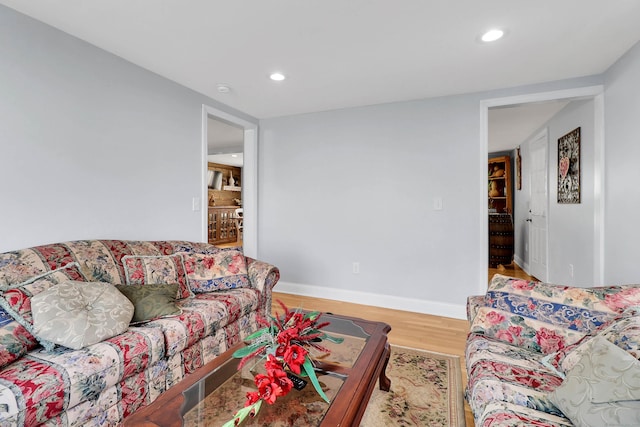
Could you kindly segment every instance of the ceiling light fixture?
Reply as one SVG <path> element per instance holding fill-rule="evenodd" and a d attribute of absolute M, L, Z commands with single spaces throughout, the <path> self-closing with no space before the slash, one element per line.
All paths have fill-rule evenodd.
<path fill-rule="evenodd" d="M 480 39 L 484 42 L 492 42 L 497 40 L 503 37 L 504 35 L 504 31 L 499 29 L 491 29 L 483 34 Z"/>
<path fill-rule="evenodd" d="M 281 81 L 285 80 L 286 77 L 281 73 L 277 72 L 275 72 L 269 75 L 270 79 L 276 81 Z"/>
<path fill-rule="evenodd" d="M 217 91 L 220 93 L 229 93 L 231 89 L 230 88 L 228 85 L 224 84 L 218 84 L 217 87 Z"/>

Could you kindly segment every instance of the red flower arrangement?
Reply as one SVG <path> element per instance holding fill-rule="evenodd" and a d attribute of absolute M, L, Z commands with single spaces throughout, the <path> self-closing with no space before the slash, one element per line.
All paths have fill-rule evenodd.
<path fill-rule="evenodd" d="M 264 327 L 246 338 L 251 344 L 234 352 L 233 357 L 242 358 L 238 366 L 239 370 L 254 358 L 259 357 L 259 360 L 264 360 L 265 374 L 256 374 L 253 378 L 258 390 L 248 393 L 244 408 L 237 411 L 232 420 L 225 423 L 223 427 L 229 427 L 238 425 L 245 420 L 247 416 L 256 416 L 263 402 L 271 405 L 279 398 L 286 395 L 295 387 L 286 370 L 303 377 L 308 377 L 317 392 L 325 401 L 329 402 L 318 381 L 310 354 L 308 349 L 315 349 L 326 354 L 331 351 L 320 344 L 324 339 L 336 343 L 341 343 L 343 339 L 329 335 L 321 331 L 329 322 L 319 323 L 320 311 L 305 313 L 299 310 L 291 311 L 282 302 L 278 301 L 285 313 L 281 316 L 277 314 L 269 320 L 258 319 Z"/>

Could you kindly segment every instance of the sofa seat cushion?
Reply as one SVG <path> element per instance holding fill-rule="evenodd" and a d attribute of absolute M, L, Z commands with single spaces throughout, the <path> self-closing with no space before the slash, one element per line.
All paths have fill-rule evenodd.
<path fill-rule="evenodd" d="M 503 402 L 492 402 L 487 405 L 476 420 L 475 427 L 482 427 L 574 427 L 574 424 L 568 419 L 562 416 L 555 415 L 529 408 L 520 405 Z"/>
<path fill-rule="evenodd" d="M 217 330 L 256 310 L 260 300 L 260 292 L 251 288 L 236 289 L 211 293 L 198 294 L 195 298 L 178 301 L 177 305 L 182 309 L 182 314 L 168 318 L 159 319 L 145 324 L 149 327 L 157 327 L 163 330 L 165 338 L 165 345 L 168 356 L 172 356 L 182 351 L 207 336 L 211 335 Z"/>
<path fill-rule="evenodd" d="M 0 425 L 7 419 L 22 419 L 25 425 L 38 425 L 85 401 L 97 400 L 103 391 L 127 378 L 135 375 L 161 360 L 164 355 L 164 338 L 157 328 L 132 328 L 125 333 L 79 350 L 59 348 L 52 352 L 47 352 L 43 349 L 31 352 L 0 371 L 0 407 L 8 408 L 7 412 L 0 412 Z"/>
<path fill-rule="evenodd" d="M 548 398 L 548 394 L 562 384 L 562 379 L 541 363 L 542 355 L 537 352 L 519 348 L 497 340 L 492 340 L 482 336 L 471 334 L 467 343 L 466 356 L 468 375 L 467 400 L 473 413 L 477 416 L 482 413 L 487 405 L 493 402 L 504 402 L 533 409 L 562 417 L 562 412 L 558 410 Z"/>

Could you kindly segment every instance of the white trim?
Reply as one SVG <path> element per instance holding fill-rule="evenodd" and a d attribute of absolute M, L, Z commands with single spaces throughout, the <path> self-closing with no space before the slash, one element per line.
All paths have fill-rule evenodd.
<path fill-rule="evenodd" d="M 595 186 L 596 195 L 594 213 L 594 280 L 604 282 L 604 214 L 605 210 L 604 187 L 604 86 L 599 85 L 578 88 L 490 99 L 480 101 L 480 136 L 481 166 L 479 176 L 481 200 L 480 211 L 485 213 L 481 217 L 481 245 L 480 250 L 483 262 L 478 277 L 478 288 L 481 294 L 486 288 L 486 269 L 488 233 L 488 225 L 485 219 L 488 209 L 485 196 L 486 188 L 486 160 L 488 156 L 488 108 L 493 107 L 565 99 L 575 99 L 594 98 L 594 143 L 596 152 L 594 160 Z"/>
<path fill-rule="evenodd" d="M 208 203 L 207 178 L 207 140 L 208 116 L 213 116 L 222 120 L 239 126 L 244 129 L 243 166 L 243 174 L 242 178 L 243 192 L 242 198 L 244 215 L 243 222 L 243 251 L 245 255 L 254 258 L 258 258 L 258 231 L 257 227 L 258 221 L 258 191 L 257 187 L 258 149 L 258 125 L 226 112 L 203 104 L 202 109 L 202 198 L 203 204 L 201 241 L 207 242 L 207 211 L 206 207 Z"/>
<path fill-rule="evenodd" d="M 594 229 L 594 260 L 601 260 L 593 263 L 593 277 L 596 282 L 594 285 L 604 286 L 604 273 L 605 248 L 604 244 L 605 238 L 605 197 L 604 193 L 605 189 L 605 150 L 604 143 L 605 139 L 604 120 L 604 94 L 600 93 L 594 97 L 594 188 L 594 204 L 595 208 Z"/>
<path fill-rule="evenodd" d="M 514 263 L 516 264 L 526 273 L 530 275 L 529 271 L 529 267 L 527 263 L 517 255 L 514 255 Z"/>
<path fill-rule="evenodd" d="M 341 289 L 279 281 L 276 288 L 273 289 L 277 292 L 320 298 L 359 304 L 413 312 L 466 320 L 466 305 L 449 304 L 433 301 L 421 300 L 413 298 L 407 298 Z M 482 290 L 483 295 L 487 290 Z"/>

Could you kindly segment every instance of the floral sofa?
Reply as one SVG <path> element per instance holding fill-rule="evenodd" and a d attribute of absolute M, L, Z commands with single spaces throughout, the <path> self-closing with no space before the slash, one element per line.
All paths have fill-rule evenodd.
<path fill-rule="evenodd" d="M 116 426 L 130 414 L 153 401 L 167 389 L 257 329 L 257 317 L 271 313 L 271 289 L 279 279 L 278 268 L 246 257 L 238 249 L 219 249 L 207 244 L 179 241 L 84 240 L 45 245 L 0 254 L 0 426 Z M 78 311 L 65 311 L 73 304 Z"/>
<path fill-rule="evenodd" d="M 467 307 L 470 330 L 466 346 L 466 362 L 468 377 L 466 397 L 474 416 L 476 426 L 640 426 L 640 296 L 640 286 L 635 285 L 586 288 L 568 287 L 523 280 L 495 274 L 485 295 L 468 297 Z"/>

